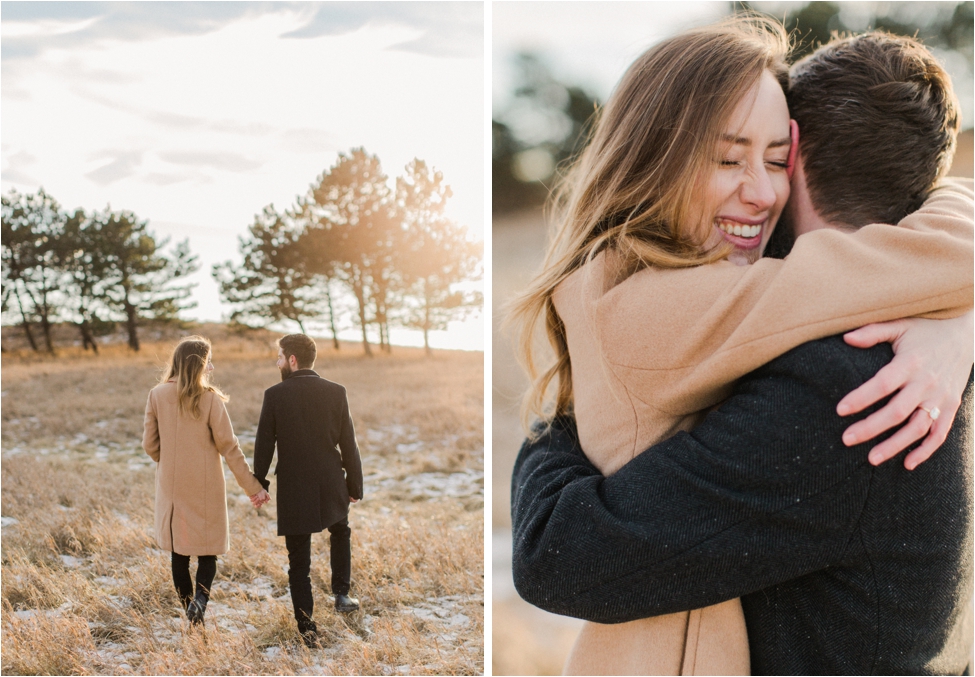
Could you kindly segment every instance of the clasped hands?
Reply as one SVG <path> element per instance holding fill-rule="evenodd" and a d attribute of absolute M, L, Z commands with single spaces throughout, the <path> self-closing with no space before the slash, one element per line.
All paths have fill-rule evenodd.
<path fill-rule="evenodd" d="M 256 509 L 259 508 L 271 500 L 269 493 L 263 489 L 255 494 L 249 497 L 253 507 Z"/>

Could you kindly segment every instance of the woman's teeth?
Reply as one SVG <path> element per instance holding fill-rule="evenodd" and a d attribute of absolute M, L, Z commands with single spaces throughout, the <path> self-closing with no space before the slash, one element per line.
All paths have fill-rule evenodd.
<path fill-rule="evenodd" d="M 715 219 L 715 225 L 724 232 L 728 234 L 744 238 L 753 238 L 758 236 L 761 232 L 761 225 L 752 225 L 742 224 L 737 222 L 724 219 Z"/>

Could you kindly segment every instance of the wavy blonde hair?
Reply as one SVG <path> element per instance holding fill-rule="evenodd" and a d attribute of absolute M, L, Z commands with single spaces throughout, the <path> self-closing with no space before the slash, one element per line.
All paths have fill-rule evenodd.
<path fill-rule="evenodd" d="M 200 401 L 204 393 L 213 392 L 225 402 L 230 399 L 220 389 L 210 383 L 206 367 L 211 357 L 211 345 L 210 340 L 202 336 L 195 335 L 182 338 L 174 349 L 160 382 L 175 381 L 177 388 L 177 401 L 179 413 L 189 413 L 195 420 L 201 417 Z"/>
<path fill-rule="evenodd" d="M 623 262 L 620 280 L 649 265 L 670 268 L 697 266 L 723 259 L 734 249 L 727 242 L 707 251 L 703 245 L 709 233 L 700 232 L 700 194 L 712 170 L 715 151 L 733 111 L 766 70 L 771 72 L 785 89 L 788 84 L 789 37 L 779 22 L 761 15 L 745 14 L 669 38 L 646 51 L 630 66 L 603 109 L 597 111 L 589 143 L 567 171 L 550 206 L 556 224 L 542 270 L 510 308 L 509 321 L 520 324 L 519 360 L 533 382 L 523 402 L 522 419 L 527 430 L 533 418 L 545 419 L 572 411 L 571 367 L 564 326 L 555 309 L 552 296 L 560 283 L 602 250 L 614 250 Z M 537 367 L 534 340 L 538 326 L 543 325 L 556 358 L 553 364 L 541 371 Z M 555 383 L 554 408 L 548 397 Z"/>

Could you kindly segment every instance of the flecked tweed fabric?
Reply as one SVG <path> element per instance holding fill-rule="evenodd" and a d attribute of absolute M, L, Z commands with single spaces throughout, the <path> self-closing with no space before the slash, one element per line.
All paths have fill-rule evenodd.
<path fill-rule="evenodd" d="M 572 419 L 557 419 L 549 432 L 521 450 L 512 479 L 513 569 L 516 588 L 526 600 L 546 610 L 598 622 L 613 623 L 705 606 L 741 596 L 748 627 L 753 674 L 962 674 L 972 652 L 973 511 L 972 396 L 971 380 L 949 438 L 928 462 L 909 472 L 898 459 L 874 468 L 865 460 L 871 444 L 844 448 L 840 434 L 857 417 L 841 418 L 834 413 L 837 401 L 871 376 L 892 357 L 888 345 L 860 351 L 833 337 L 802 345 L 743 378 L 731 397 L 690 433 L 681 432 L 635 458 L 607 479 L 582 454 Z"/>

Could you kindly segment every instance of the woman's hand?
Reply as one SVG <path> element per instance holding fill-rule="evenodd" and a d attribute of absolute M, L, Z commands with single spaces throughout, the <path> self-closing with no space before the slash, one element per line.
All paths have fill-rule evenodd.
<path fill-rule="evenodd" d="M 270 496 L 266 490 L 262 489 L 261 491 L 254 495 L 249 497 L 252 504 L 255 509 L 259 508 L 271 500 Z"/>
<path fill-rule="evenodd" d="M 871 464 L 878 465 L 892 458 L 918 440 L 925 440 L 905 458 L 905 468 L 912 470 L 925 461 L 945 440 L 959 406 L 973 363 L 973 311 L 951 320 L 906 319 L 868 325 L 845 335 L 844 340 L 851 345 L 864 349 L 885 341 L 892 343 L 896 357 L 871 379 L 842 399 L 837 406 L 837 413 L 842 417 L 859 412 L 887 396 L 896 393 L 883 408 L 851 426 L 844 432 L 843 441 L 849 447 L 869 440 L 909 419 L 906 425 L 889 438 L 872 449 L 868 457 Z"/>

